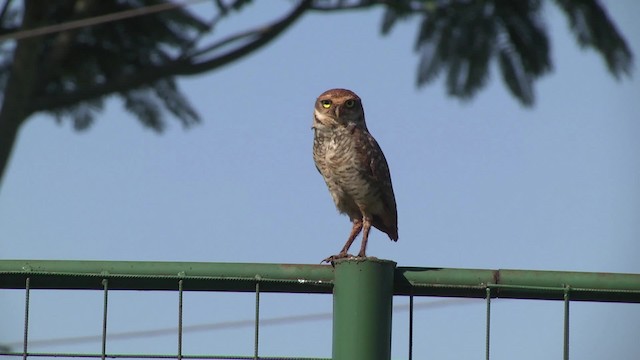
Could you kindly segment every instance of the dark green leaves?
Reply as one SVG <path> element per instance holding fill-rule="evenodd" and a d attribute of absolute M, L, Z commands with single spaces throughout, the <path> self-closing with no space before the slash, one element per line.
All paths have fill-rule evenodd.
<path fill-rule="evenodd" d="M 586 48 L 592 48 L 599 52 L 605 60 L 608 70 L 617 78 L 624 74 L 631 75 L 633 56 L 623 37 L 617 30 L 614 23 L 610 20 L 604 9 L 594 0 L 556 0 L 556 2 L 564 11 L 568 19 L 570 27 L 580 45 Z"/>
<path fill-rule="evenodd" d="M 510 92 L 524 105 L 534 104 L 534 82 L 552 69 L 548 33 L 542 21 L 542 0 L 400 0 L 396 1 L 368 0 L 305 0 L 286 17 L 266 27 L 261 26 L 203 47 L 200 41 L 222 17 L 233 11 L 242 11 L 251 0 L 213 1 L 218 14 L 208 24 L 183 8 L 177 7 L 144 15 L 62 31 L 39 37 L 37 83 L 27 114 L 39 111 L 49 112 L 60 118 L 71 118 L 78 130 L 89 126 L 106 96 L 115 93 L 124 101 L 125 108 L 135 114 L 143 124 L 159 131 L 164 127 L 161 108 L 168 110 L 186 126 L 198 121 L 197 114 L 176 88 L 174 76 L 201 73 L 239 59 L 272 40 L 307 10 L 328 12 L 364 9 L 378 5 L 386 7 L 380 28 L 383 34 L 389 33 L 398 21 L 418 17 L 415 50 L 419 57 L 416 80 L 420 87 L 443 75 L 448 94 L 465 99 L 473 97 L 487 82 L 494 62 Z M 630 74 L 632 67 L 631 51 L 602 7 L 594 0 L 554 0 L 564 12 L 580 46 L 594 49 L 602 55 L 609 70 L 616 77 Z M 168 0 L 77 1 L 73 0 L 60 0 L 39 9 L 33 23 L 40 27 L 157 6 L 172 5 Z M 0 33 L 11 33 L 18 30 L 23 8 L 20 2 L 5 1 L 0 11 Z M 13 44 L 6 41 L 0 48 L 0 86 L 2 90 L 12 66 Z M 237 46 L 227 53 L 218 54 L 214 50 L 222 46 Z"/>
<path fill-rule="evenodd" d="M 108 94 L 103 91 L 96 97 L 86 97 L 79 101 L 72 100 L 93 92 L 98 88 L 125 82 L 130 78 L 167 64 L 184 53 L 197 37 L 209 30 L 210 26 L 183 8 L 175 8 L 168 11 L 163 11 L 52 33 L 37 38 L 39 64 L 31 111 L 47 111 L 59 119 L 70 119 L 78 130 L 85 129 L 92 124 L 94 116 L 101 111 L 104 99 Z M 158 131 L 164 128 L 163 107 L 171 112 L 185 125 L 193 124 L 198 118 L 196 113 L 176 88 L 172 74 L 160 80 L 155 79 L 126 89 L 116 91 L 123 100 L 125 108 L 133 113 L 146 126 Z M 167 1 L 158 0 L 96 1 L 80 2 L 68 0 L 60 0 L 41 8 L 41 18 L 35 19 L 39 27 L 98 17 L 107 14 L 118 14 L 135 9 L 151 9 L 158 5 L 166 5 Z M 46 103 L 52 99 L 62 99 L 55 106 L 39 107 L 39 103 Z M 11 55 L 3 56 L 3 60 L 9 60 Z M 7 16 L 6 23 L 12 24 Z M 0 75 L 0 86 L 3 79 Z"/>
<path fill-rule="evenodd" d="M 415 1 L 405 0 L 389 3 L 383 17 L 381 32 L 386 35 L 397 21 L 414 15 L 420 17 L 415 48 L 420 57 L 417 74 L 417 85 L 422 86 L 434 80 L 441 74 L 445 74 L 448 94 L 465 99 L 472 96 L 486 84 L 492 59 L 497 61 L 503 80 L 513 95 L 523 104 L 529 106 L 534 103 L 534 81 L 552 69 L 548 35 L 541 18 L 541 0 L 483 0 Z M 569 16 L 570 25 L 582 46 L 593 47 L 602 54 L 610 71 L 618 78 L 622 73 L 630 74 L 632 59 L 631 53 L 622 37 L 596 1 L 555 0 Z"/>

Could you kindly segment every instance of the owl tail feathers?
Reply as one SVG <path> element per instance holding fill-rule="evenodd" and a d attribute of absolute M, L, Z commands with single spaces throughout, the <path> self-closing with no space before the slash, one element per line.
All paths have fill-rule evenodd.
<path fill-rule="evenodd" d="M 398 233 L 397 229 L 392 230 L 394 231 L 385 231 L 391 240 L 395 242 L 396 241 L 398 240 Z"/>
<path fill-rule="evenodd" d="M 398 232 L 397 225 L 394 223 L 390 224 L 385 222 L 384 220 L 374 215 L 372 225 L 379 230 L 387 234 L 392 241 L 397 241 L 398 239 Z"/>

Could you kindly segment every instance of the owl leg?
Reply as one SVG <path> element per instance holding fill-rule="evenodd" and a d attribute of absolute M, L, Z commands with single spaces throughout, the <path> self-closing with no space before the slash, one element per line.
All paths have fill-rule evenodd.
<path fill-rule="evenodd" d="M 363 228 L 363 225 L 362 220 L 358 219 L 354 220 L 353 221 L 353 226 L 350 234 L 348 239 L 343 248 L 340 252 L 338 256 L 340 256 L 344 257 L 348 256 L 348 251 L 350 247 Z"/>
<path fill-rule="evenodd" d="M 368 236 L 370 231 L 371 225 L 371 219 L 367 217 L 365 217 L 363 223 L 363 234 L 360 251 L 359 250 L 358 257 L 366 257 L 366 249 L 368 240 Z"/>
<path fill-rule="evenodd" d="M 363 228 L 363 223 L 361 219 L 352 219 L 353 225 L 351 232 L 347 241 L 342 249 L 339 254 L 330 256 L 322 261 L 328 263 L 333 263 L 333 261 L 338 259 L 350 257 L 348 253 L 350 247 Z"/>

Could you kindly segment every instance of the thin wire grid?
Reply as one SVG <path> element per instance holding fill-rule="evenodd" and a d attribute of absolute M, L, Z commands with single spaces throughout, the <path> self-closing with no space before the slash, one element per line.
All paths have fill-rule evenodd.
<path fill-rule="evenodd" d="M 409 343 L 408 356 L 409 360 L 413 360 L 413 332 L 414 310 L 414 297 L 412 293 L 409 298 Z"/>
<path fill-rule="evenodd" d="M 175 359 L 178 357 L 173 354 L 108 354 L 107 358 L 128 359 Z M 229 355 L 182 355 L 183 359 L 223 360 L 252 360 L 256 358 L 253 356 Z M 52 353 L 44 352 L 42 353 L 29 353 L 28 357 L 58 357 L 100 359 L 103 354 L 60 353 Z M 304 357 L 283 357 L 261 356 L 260 355 L 259 360 L 332 360 L 328 358 Z M 8 356 L 15 357 L 22 356 L 22 353 L 11 353 L 9 354 L 1 354 L 4 356 Z"/>
<path fill-rule="evenodd" d="M 183 280 L 179 280 L 178 285 L 179 300 L 178 303 L 178 356 L 178 360 L 181 360 L 183 357 L 182 353 L 183 335 Z"/>
<path fill-rule="evenodd" d="M 261 317 L 260 322 L 260 326 L 289 324 L 314 321 L 330 321 L 332 318 L 332 312 L 308 313 L 306 314 L 267 318 Z M 187 332 L 198 332 L 249 327 L 255 326 L 255 318 L 253 317 L 249 320 L 239 320 L 224 322 L 190 325 L 182 325 L 183 338 Z M 77 345 L 83 343 L 100 343 L 103 335 L 100 333 L 97 335 L 86 335 L 71 337 L 66 337 L 47 339 L 30 339 L 30 347 L 50 345 L 63 346 Z M 110 331 L 109 338 L 112 342 L 115 340 L 145 338 L 159 336 L 170 336 L 180 330 L 176 327 L 158 329 L 117 332 Z M 476 299 L 456 298 L 442 298 L 438 300 L 425 302 L 414 302 L 413 309 L 414 315 L 416 310 L 422 310 L 433 309 L 451 306 L 467 305 L 476 303 Z M 409 304 L 405 305 L 393 305 L 394 312 L 409 312 L 410 308 Z M 23 341 L 4 344 L 10 347 L 15 346 L 23 347 Z"/>
<path fill-rule="evenodd" d="M 570 325 L 569 321 L 569 317 L 570 295 L 569 297 L 570 287 L 565 285 L 564 296 L 564 328 L 563 351 L 563 360 L 569 360 L 569 329 Z"/>
<path fill-rule="evenodd" d="M 255 322 L 254 345 L 254 359 L 257 360 L 259 357 L 259 326 L 260 320 L 259 322 L 260 316 L 259 317 L 260 309 L 260 283 L 261 282 L 257 281 L 255 287 Z"/>
<path fill-rule="evenodd" d="M 190 359 L 259 359 L 274 360 L 278 359 L 289 360 L 326 360 L 326 358 L 304 357 L 259 357 L 260 297 L 261 291 L 260 286 L 261 280 L 258 276 L 253 280 L 255 284 L 255 307 L 254 352 L 253 356 L 225 355 L 183 355 L 182 350 L 183 326 L 183 306 L 184 284 L 182 278 L 178 282 L 178 347 L 176 355 L 158 354 L 108 354 L 106 350 L 109 288 L 109 278 L 102 278 L 103 292 L 103 319 L 101 339 L 102 346 L 100 354 L 29 352 L 29 327 L 30 309 L 31 277 L 25 277 L 24 288 L 25 292 L 23 348 L 21 353 L 1 353 L 2 356 L 22 356 L 25 360 L 29 357 L 50 357 L 91 358 L 121 358 L 125 359 L 144 358 L 152 358 L 163 359 L 167 358 Z M 487 284 L 485 288 L 486 306 L 486 360 L 490 359 L 491 302 L 492 296 L 500 296 L 497 292 L 492 293 L 492 287 L 498 291 L 503 288 L 528 288 L 546 291 L 556 291 L 558 288 L 496 284 Z M 568 285 L 563 285 L 562 289 L 563 293 L 564 315 L 563 359 L 569 360 L 570 301 L 571 301 L 570 293 L 574 291 L 597 291 L 597 289 L 572 288 Z M 412 292 L 409 299 L 409 359 L 412 360 L 413 336 L 414 296 Z M 619 292 L 626 292 L 624 289 Z"/>
<path fill-rule="evenodd" d="M 563 360 L 569 360 L 570 318 L 570 293 L 571 287 L 565 284 L 563 292 L 563 307 L 564 305 L 563 314 Z M 485 347 L 485 359 L 490 360 L 490 341 L 491 319 L 491 287 L 504 288 L 506 285 L 488 284 L 486 288 L 486 327 L 485 334 L 486 332 Z M 543 287 L 535 287 L 544 290 L 548 288 Z M 507 286 L 510 287 L 517 287 L 515 286 Z"/>
<path fill-rule="evenodd" d="M 491 321 L 491 288 L 487 285 L 486 292 L 486 329 L 485 334 L 486 332 L 485 347 L 485 359 L 488 360 L 490 359 L 490 333 L 491 325 L 490 327 Z"/>
<path fill-rule="evenodd" d="M 103 279 L 102 282 L 104 288 L 103 305 L 103 317 L 102 334 L 101 355 L 101 359 L 104 360 L 106 357 L 107 330 L 108 310 L 108 291 L 109 293 L 108 284 L 108 279 Z"/>
<path fill-rule="evenodd" d="M 30 294 L 30 277 L 27 277 L 25 283 L 25 306 L 24 323 L 23 346 L 23 351 L 22 355 L 24 360 L 26 360 L 28 352 L 28 344 L 29 322 L 29 316 Z"/>

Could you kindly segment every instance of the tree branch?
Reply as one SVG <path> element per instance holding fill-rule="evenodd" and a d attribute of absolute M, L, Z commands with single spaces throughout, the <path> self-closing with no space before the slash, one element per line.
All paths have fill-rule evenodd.
<path fill-rule="evenodd" d="M 184 3 L 173 3 L 169 2 L 160 4 L 126 10 L 118 13 L 114 13 L 76 20 L 70 21 L 63 23 L 29 29 L 24 29 L 14 33 L 9 33 L 1 36 L 0 41 L 12 40 L 18 40 L 26 38 L 41 36 L 64 31 L 77 29 L 83 27 L 96 25 L 134 17 L 142 15 L 147 15 L 172 9 L 181 7 L 185 5 Z"/>
<path fill-rule="evenodd" d="M 34 101 L 30 110 L 34 112 L 65 107 L 84 101 L 114 93 L 121 92 L 149 85 L 163 78 L 179 75 L 193 75 L 205 72 L 226 65 L 259 49 L 274 39 L 301 17 L 311 4 L 312 0 L 303 0 L 285 17 L 263 28 L 254 31 L 257 38 L 240 47 L 222 55 L 206 60 L 196 62 L 193 55 L 186 58 L 180 57 L 168 63 L 134 74 L 127 74 L 111 81 L 86 88 L 80 88 L 72 92 L 60 95 L 48 94 Z M 208 48 L 211 50 L 223 45 L 230 39 L 226 39 Z M 250 33 L 245 33 L 242 37 L 246 37 Z"/>
<path fill-rule="evenodd" d="M 34 71 L 37 67 L 38 42 L 34 39 L 24 39 L 17 42 L 11 67 L 4 92 L 0 113 L 0 182 L 7 167 L 12 149 L 20 126 L 28 117 L 31 113 L 29 107 L 29 99 L 34 92 L 35 76 Z M 36 4 L 36 0 L 26 0 L 23 18 L 23 28 L 27 29 L 36 27 L 41 19 L 41 8 Z"/>
<path fill-rule="evenodd" d="M 425 1 L 411 1 L 403 0 L 405 1 L 389 0 L 361 0 L 360 2 L 350 3 L 346 3 L 342 1 L 337 1 L 335 5 L 312 4 L 309 9 L 310 10 L 320 12 L 327 12 L 351 10 L 359 10 L 376 6 L 383 5 L 392 8 L 400 8 L 406 11 L 419 12 L 423 12 L 426 8 Z"/>

